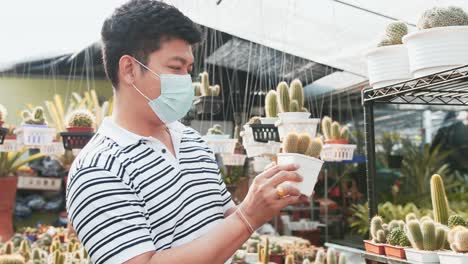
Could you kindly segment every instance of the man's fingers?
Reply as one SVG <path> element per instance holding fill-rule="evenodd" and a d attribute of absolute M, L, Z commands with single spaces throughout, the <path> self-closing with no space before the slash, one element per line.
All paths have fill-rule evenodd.
<path fill-rule="evenodd" d="M 262 173 L 257 176 L 258 177 L 267 179 L 272 177 L 281 172 L 282 171 L 294 171 L 298 169 L 299 167 L 298 165 L 294 164 L 290 164 L 286 165 L 275 165 L 270 168 L 266 170 Z"/>
<path fill-rule="evenodd" d="M 282 183 L 286 181 L 301 182 L 302 182 L 303 178 L 297 172 L 291 171 L 281 171 L 270 178 L 268 184 L 271 186 L 275 187 Z"/>
<path fill-rule="evenodd" d="M 289 184 L 283 184 L 277 187 L 276 187 L 278 195 L 282 198 L 281 196 L 300 196 L 301 194 L 299 190 Z"/>

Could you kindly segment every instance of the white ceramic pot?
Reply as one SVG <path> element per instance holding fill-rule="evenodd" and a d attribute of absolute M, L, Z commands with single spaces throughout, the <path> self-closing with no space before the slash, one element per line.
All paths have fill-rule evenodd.
<path fill-rule="evenodd" d="M 284 121 L 294 121 L 307 120 L 310 116 L 311 114 L 308 112 L 284 112 L 282 113 L 278 113 L 279 120 Z"/>
<path fill-rule="evenodd" d="M 464 253 L 458 253 L 451 251 L 440 251 L 436 254 L 438 254 L 439 258 L 441 264 L 464 264 L 468 263 L 468 253 L 462 254 Z"/>
<path fill-rule="evenodd" d="M 392 45 L 390 46 L 385 46 L 376 48 L 371 50 L 366 54 L 367 60 L 369 82 L 371 87 L 378 88 L 383 87 L 407 80 L 412 78 L 409 68 L 408 52 L 404 45 Z"/>
<path fill-rule="evenodd" d="M 413 263 L 439 263 L 439 257 L 436 251 L 427 251 L 419 250 L 411 248 L 405 248 L 405 252 L 408 262 Z"/>
<path fill-rule="evenodd" d="M 279 153 L 277 156 L 277 164 L 282 165 L 293 164 L 297 164 L 301 167 L 296 172 L 303 177 L 303 181 L 299 183 L 295 182 L 289 182 L 287 183 L 299 189 L 301 193 L 309 197 L 312 195 L 318 176 L 324 162 L 322 160 L 311 157 L 305 155 L 293 153 Z"/>
<path fill-rule="evenodd" d="M 276 117 L 260 117 L 261 124 L 275 124 L 275 122 L 279 119 Z"/>
<path fill-rule="evenodd" d="M 410 70 L 414 77 L 420 77 L 468 64 L 468 26 L 453 26 L 449 27 L 443 27 L 421 30 L 417 32 L 411 33 L 403 37 L 403 42 L 406 46 L 408 51 Z"/>

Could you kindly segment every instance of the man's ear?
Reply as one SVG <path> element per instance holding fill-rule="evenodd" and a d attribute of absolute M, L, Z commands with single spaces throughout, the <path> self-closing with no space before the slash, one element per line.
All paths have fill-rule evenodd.
<path fill-rule="evenodd" d="M 128 86 L 134 83 L 136 74 L 136 69 L 133 58 L 128 55 L 124 55 L 120 58 L 119 63 L 119 81 L 122 82 Z"/>

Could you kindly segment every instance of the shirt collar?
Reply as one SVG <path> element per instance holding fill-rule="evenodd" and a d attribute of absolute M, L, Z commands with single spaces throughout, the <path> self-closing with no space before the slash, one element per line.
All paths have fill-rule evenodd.
<path fill-rule="evenodd" d="M 150 138 L 140 135 L 136 134 L 125 129 L 120 126 L 113 121 L 111 117 L 105 117 L 98 131 L 98 133 L 107 137 L 111 139 L 117 143 L 117 144 L 125 147 L 133 144 L 137 144 L 141 140 L 147 140 Z M 182 134 L 185 128 L 185 126 L 179 122 L 175 121 L 167 125 L 171 132 L 176 132 Z"/>

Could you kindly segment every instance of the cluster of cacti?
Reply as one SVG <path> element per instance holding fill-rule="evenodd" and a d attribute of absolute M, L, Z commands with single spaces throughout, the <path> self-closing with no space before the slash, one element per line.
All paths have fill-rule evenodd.
<path fill-rule="evenodd" d="M 386 243 L 386 238 L 388 230 L 388 229 L 384 228 L 388 225 L 385 225 L 381 217 L 379 216 L 375 216 L 371 219 L 370 234 L 373 242 L 376 243 Z"/>
<path fill-rule="evenodd" d="M 269 240 L 267 237 L 265 244 L 265 246 L 262 246 L 259 242 L 258 247 L 258 256 L 259 264 L 266 264 L 270 263 L 270 253 Z"/>
<path fill-rule="evenodd" d="M 455 227 L 449 231 L 447 239 L 451 249 L 456 252 L 461 253 L 467 253 L 468 251 L 468 228 L 466 228 L 462 226 L 457 226 Z"/>
<path fill-rule="evenodd" d="M 319 250 L 318 252 L 317 250 L 315 261 L 314 263 L 317 264 L 325 264 L 326 256 L 326 254 L 324 250 Z"/>
<path fill-rule="evenodd" d="M 406 225 L 407 235 L 412 247 L 419 250 L 424 250 L 431 251 L 438 250 L 444 247 L 447 235 L 446 227 L 435 223 L 429 219 L 421 219 L 420 221 L 416 220 L 410 220 Z"/>
<path fill-rule="evenodd" d="M 322 150 L 323 145 L 321 139 L 319 138 L 312 139 L 308 133 L 304 133 L 298 134 L 295 132 L 289 132 L 283 142 L 283 153 L 296 153 L 305 155 L 317 158 L 319 157 Z"/>
<path fill-rule="evenodd" d="M 387 242 L 391 245 L 396 246 L 407 247 L 411 246 L 411 244 L 405 232 L 404 231 L 404 226 L 403 228 L 399 228 L 399 227 L 390 231 L 388 236 L 387 237 Z"/>
<path fill-rule="evenodd" d="M 419 19 L 417 25 L 418 29 L 426 29 L 438 27 L 459 26 L 468 25 L 468 15 L 462 8 L 451 6 L 447 7 L 434 7 L 430 9 L 425 11 Z"/>
<path fill-rule="evenodd" d="M 285 258 L 285 264 L 295 264 L 295 262 L 294 255 L 292 254 L 288 254 Z"/>
<path fill-rule="evenodd" d="M 193 82 L 192 85 L 193 85 L 194 93 L 195 96 L 199 96 L 203 95 L 201 93 L 201 83 L 199 82 Z"/>
<path fill-rule="evenodd" d="M 194 83 L 193 85 L 195 90 L 195 94 L 197 94 L 197 87 L 199 87 L 199 94 L 202 96 L 219 96 L 221 89 L 219 85 L 210 86 L 208 73 L 206 71 L 201 73 L 200 72 L 201 82 L 202 83 Z"/>
<path fill-rule="evenodd" d="M 337 121 L 333 121 L 330 117 L 326 116 L 324 116 L 321 122 L 321 126 L 322 132 L 325 138 L 325 140 L 349 140 L 349 130 L 347 126 L 341 127 L 339 123 Z"/>
<path fill-rule="evenodd" d="M 378 44 L 379 47 L 384 46 L 395 45 L 402 44 L 402 38 L 408 33 L 408 29 L 407 25 L 403 22 L 397 21 L 398 22 L 393 22 L 388 25 L 385 31 L 385 35 L 384 37 Z"/>
<path fill-rule="evenodd" d="M 455 227 L 456 226 L 468 226 L 468 222 L 464 220 L 461 216 L 457 215 L 451 215 L 448 220 L 448 227 L 451 228 Z"/>
<path fill-rule="evenodd" d="M 19 255 L 0 255 L 0 264 L 24 264 L 26 263 L 23 257 Z"/>
<path fill-rule="evenodd" d="M 2 124 L 5 120 L 7 115 L 7 111 L 5 107 L 1 104 L 0 105 L 0 128 Z"/>
<path fill-rule="evenodd" d="M 277 106 L 276 108 L 281 112 L 305 112 L 309 111 L 304 107 L 304 90 L 301 81 L 295 78 L 291 83 L 289 88 L 288 85 L 285 81 L 279 83 L 276 90 Z M 271 99 L 271 95 L 268 101 L 266 97 L 265 107 L 269 107 L 271 109 L 274 103 Z M 267 94 L 274 94 L 270 92 Z"/>
<path fill-rule="evenodd" d="M 433 213 L 435 222 L 440 223 L 444 225 L 448 225 L 449 209 L 448 202 L 445 191 L 443 180 L 440 175 L 436 174 L 432 176 L 430 181 L 431 197 L 433 209 Z"/>
<path fill-rule="evenodd" d="M 279 109 L 278 108 L 278 103 L 277 92 L 274 90 L 270 90 L 267 94 L 265 98 L 265 113 L 266 117 L 277 117 Z"/>
<path fill-rule="evenodd" d="M 210 135 L 221 135 L 225 133 L 223 131 L 221 125 L 217 124 L 216 123 L 213 127 L 208 129 L 207 134 Z"/>
<path fill-rule="evenodd" d="M 94 127 L 95 125 L 95 118 L 94 116 L 89 110 L 85 109 L 79 109 L 70 113 L 68 117 L 66 122 L 69 128 L 70 127 Z"/>
<path fill-rule="evenodd" d="M 327 253 L 327 262 L 325 263 L 330 264 L 337 264 L 338 260 L 338 257 L 334 248 L 328 248 Z"/>
<path fill-rule="evenodd" d="M 22 110 L 21 115 L 23 120 L 23 124 L 41 125 L 45 125 L 48 123 L 47 122 L 44 115 L 44 109 L 40 106 L 36 106 L 32 112 L 28 110 Z"/>
<path fill-rule="evenodd" d="M 399 229 L 404 230 L 405 226 L 405 222 L 402 220 L 393 220 L 388 223 L 388 232 L 390 232 L 395 229 Z"/>

